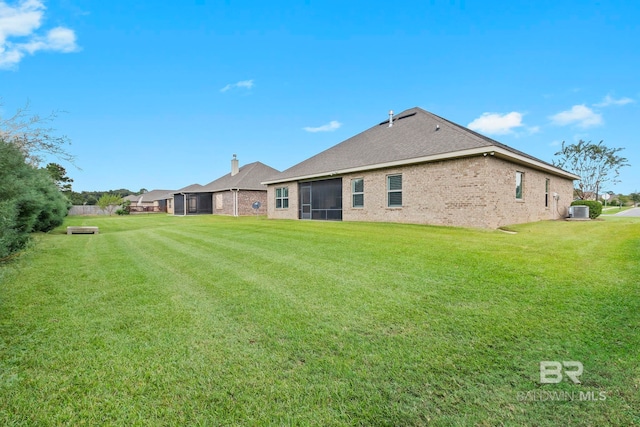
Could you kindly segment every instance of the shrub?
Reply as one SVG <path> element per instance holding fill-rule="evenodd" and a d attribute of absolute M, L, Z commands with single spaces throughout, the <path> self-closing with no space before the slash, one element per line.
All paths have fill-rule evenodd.
<path fill-rule="evenodd" d="M 571 203 L 571 206 L 589 206 L 589 218 L 593 219 L 597 218 L 602 212 L 602 205 L 599 201 L 587 200 L 576 200 Z"/>
<path fill-rule="evenodd" d="M 61 225 L 69 210 L 70 204 L 68 200 L 57 187 L 45 170 L 37 170 L 32 184 L 34 189 L 38 195 L 40 211 L 38 215 L 34 226 L 33 231 L 47 232 Z"/>
<path fill-rule="evenodd" d="M 25 247 L 29 239 L 29 234 L 34 231 L 48 231 L 61 224 L 68 211 L 69 205 L 67 200 L 58 189 L 46 171 L 40 170 L 26 163 L 24 155 L 12 144 L 0 139 L 0 259 L 5 258 Z"/>
<path fill-rule="evenodd" d="M 130 213 L 130 209 L 131 201 L 129 200 L 124 200 L 121 205 L 121 208 L 116 211 L 116 214 L 119 215 L 129 215 Z"/>

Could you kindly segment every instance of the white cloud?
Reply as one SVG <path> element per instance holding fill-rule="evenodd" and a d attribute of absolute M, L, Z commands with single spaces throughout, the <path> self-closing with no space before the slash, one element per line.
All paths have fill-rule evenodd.
<path fill-rule="evenodd" d="M 513 132 L 515 128 L 522 127 L 522 114 L 517 112 L 511 112 L 506 114 L 494 113 L 484 113 L 467 125 L 468 128 L 482 133 L 491 134 L 508 134 Z M 529 129 L 535 133 L 540 129 L 534 127 Z"/>
<path fill-rule="evenodd" d="M 601 125 L 603 121 L 601 114 L 595 112 L 591 109 L 583 104 L 581 105 L 575 105 L 569 110 L 563 111 L 552 116 L 550 118 L 554 124 L 562 126 L 575 124 L 580 127 L 585 128 L 593 126 Z"/>
<path fill-rule="evenodd" d="M 539 133 L 541 130 L 540 126 L 532 126 L 526 128 L 528 136 L 529 135 L 531 135 Z"/>
<path fill-rule="evenodd" d="M 41 0 L 23 0 L 12 6 L 0 0 L 0 69 L 8 69 L 16 66 L 26 54 L 34 54 L 39 51 L 54 51 L 66 53 L 77 51 L 76 36 L 73 30 L 62 27 L 57 27 L 50 30 L 44 35 L 35 33 L 42 25 L 45 7 Z"/>
<path fill-rule="evenodd" d="M 329 123 L 318 127 L 307 127 L 303 128 L 305 131 L 313 133 L 320 132 L 327 132 L 334 131 L 341 127 L 342 125 L 340 122 L 336 121 L 330 121 Z"/>
<path fill-rule="evenodd" d="M 599 107 L 605 107 L 613 105 L 621 106 L 636 102 L 632 99 L 631 98 L 625 97 L 619 99 L 615 99 L 609 95 L 606 95 L 602 102 L 595 104 L 594 105 L 594 106 Z"/>
<path fill-rule="evenodd" d="M 242 88 L 251 89 L 254 85 L 254 80 L 252 79 L 250 80 L 246 80 L 237 82 L 232 84 L 228 84 L 219 91 L 223 93 L 235 88 Z"/>

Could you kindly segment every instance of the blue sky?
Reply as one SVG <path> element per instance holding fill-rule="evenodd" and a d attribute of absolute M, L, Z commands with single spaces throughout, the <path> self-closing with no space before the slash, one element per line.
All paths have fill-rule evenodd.
<path fill-rule="evenodd" d="M 205 184 L 229 172 L 231 156 L 236 153 L 242 165 L 258 160 L 281 171 L 386 119 L 389 110 L 399 111 L 418 106 L 549 162 L 563 141 L 590 140 L 621 148 L 632 166 L 623 169 L 620 183 L 605 189 L 625 193 L 640 190 L 640 147 L 637 129 L 640 117 L 640 3 L 632 1 L 484 1 L 433 0 L 396 2 L 380 1 L 233 1 L 194 0 L 174 1 L 0 0 L 0 111 L 5 118 L 29 100 L 32 112 L 45 115 L 53 110 L 64 111 L 53 125 L 70 138 L 78 169 L 64 163 L 76 191 L 124 188 L 176 189 L 195 183 Z"/>

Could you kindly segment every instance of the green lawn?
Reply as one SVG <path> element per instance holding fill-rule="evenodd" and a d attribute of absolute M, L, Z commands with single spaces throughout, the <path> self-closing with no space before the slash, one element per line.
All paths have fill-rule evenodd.
<path fill-rule="evenodd" d="M 363 425 L 536 425 L 640 425 L 640 219 L 618 218 L 587 222 L 544 222 L 511 227 L 518 233 L 410 225 L 266 220 L 261 218 L 143 216 L 103 218 L 69 217 L 65 225 L 99 225 L 101 235 L 64 235 L 64 227 L 39 238 L 29 251 L 0 269 L 0 425 Z M 540 361 L 580 361 L 584 367 L 580 383 L 540 384 Z"/>

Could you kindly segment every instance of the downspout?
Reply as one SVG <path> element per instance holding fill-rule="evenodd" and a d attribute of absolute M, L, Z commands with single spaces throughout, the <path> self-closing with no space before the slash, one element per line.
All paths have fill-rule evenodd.
<path fill-rule="evenodd" d="M 234 217 L 238 217 L 239 210 L 238 207 L 238 197 L 239 189 L 233 190 L 234 192 L 234 202 L 233 215 Z"/>

